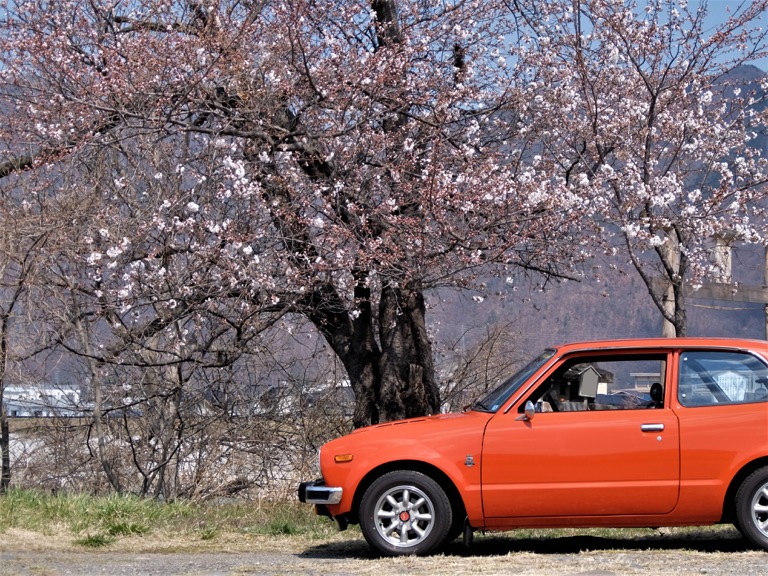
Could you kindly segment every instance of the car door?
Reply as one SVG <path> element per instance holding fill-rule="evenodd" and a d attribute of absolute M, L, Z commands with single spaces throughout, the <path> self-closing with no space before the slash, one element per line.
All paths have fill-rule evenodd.
<path fill-rule="evenodd" d="M 630 355 L 593 355 L 564 358 L 544 377 L 544 381 L 507 412 L 497 413 L 488 423 L 484 439 L 482 461 L 482 493 L 484 513 L 487 518 L 524 517 L 664 514 L 676 506 L 679 488 L 679 431 L 677 418 L 665 403 L 651 409 L 650 398 L 644 398 L 644 388 L 650 388 L 650 379 L 667 380 L 667 355 L 634 353 Z M 521 412 L 527 400 L 536 406 L 538 411 L 528 420 Z M 592 379 L 585 387 L 585 375 Z"/>

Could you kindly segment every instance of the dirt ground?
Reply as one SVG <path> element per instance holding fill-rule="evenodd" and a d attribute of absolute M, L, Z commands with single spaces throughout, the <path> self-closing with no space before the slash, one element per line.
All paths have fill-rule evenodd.
<path fill-rule="evenodd" d="M 477 536 L 470 550 L 459 541 L 450 545 L 442 554 L 424 558 L 377 558 L 358 534 L 344 532 L 325 540 L 308 540 L 298 536 L 270 537 L 225 536 L 190 547 L 188 542 L 158 541 L 150 537 L 126 539 L 97 550 L 78 547 L 64 541 L 15 530 L 0 533 L 0 576 L 90 576 L 94 575 L 193 576 L 297 575 L 340 576 L 410 574 L 427 574 L 440 576 L 493 575 L 550 576 L 621 576 L 625 575 L 716 576 L 735 575 L 768 576 L 768 553 L 751 549 L 737 532 L 721 530 L 682 535 L 672 530 L 661 530 L 658 534 L 640 539 L 617 539 L 578 535 L 548 539 L 516 539 L 513 533 Z"/>

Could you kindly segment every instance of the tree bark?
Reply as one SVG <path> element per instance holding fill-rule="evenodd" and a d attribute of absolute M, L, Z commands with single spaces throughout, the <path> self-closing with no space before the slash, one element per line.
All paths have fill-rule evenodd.
<path fill-rule="evenodd" d="M 77 299 L 73 297 L 72 304 L 73 311 L 72 316 L 74 318 L 73 327 L 83 349 L 86 353 L 86 360 L 90 377 L 90 383 L 94 397 L 94 403 L 91 423 L 96 439 L 96 456 L 103 471 L 110 485 L 115 492 L 122 493 L 123 489 L 119 478 L 113 467 L 112 459 L 107 456 L 107 435 L 104 429 L 103 414 L 103 399 L 102 380 L 87 328 L 80 320 L 81 316 Z"/>
<path fill-rule="evenodd" d="M 11 476 L 10 463 L 10 444 L 8 420 L 7 409 L 0 401 L 0 452 L 2 455 L 2 473 L 0 477 L 0 494 L 6 493 L 10 485 Z"/>
<path fill-rule="evenodd" d="M 7 350 L 7 319 L 3 318 L 0 322 L 1 329 L 0 336 L 0 451 L 1 457 L 0 490 L 0 494 L 4 494 L 9 488 L 11 479 L 10 458 L 10 444 L 7 407 L 4 400 L 4 392 L 6 384 Z"/>
<path fill-rule="evenodd" d="M 380 303 L 379 325 L 382 353 L 379 361 L 381 377 L 381 417 L 385 421 L 437 413 L 440 408 L 439 390 L 435 379 L 431 347 L 426 328 L 424 296 L 418 291 L 389 287 L 384 287 Z"/>
<path fill-rule="evenodd" d="M 358 282 L 355 292 L 357 308 L 352 316 L 347 312 L 331 287 L 315 299 L 323 305 L 315 307 L 308 316 L 324 336 L 346 369 L 355 397 L 353 425 L 357 428 L 385 421 L 436 413 L 440 410 L 440 396 L 435 377 L 431 344 L 427 335 L 424 297 L 419 291 L 384 286 L 379 302 L 378 335 L 376 339 L 376 322 L 373 313 L 370 291 L 363 282 Z"/>
<path fill-rule="evenodd" d="M 370 289 L 365 284 L 358 271 L 354 294 L 357 307 L 354 314 L 350 314 L 333 286 L 329 284 L 314 292 L 306 303 L 307 307 L 306 316 L 324 337 L 345 368 L 355 397 L 355 408 L 353 416 L 353 426 L 358 428 L 379 422 L 379 364 L 380 350 L 374 336 Z"/>
<path fill-rule="evenodd" d="M 768 287 L 768 247 L 766 245 L 764 255 L 764 276 L 763 285 Z M 765 325 L 765 339 L 768 340 L 768 304 L 764 305 Z"/>

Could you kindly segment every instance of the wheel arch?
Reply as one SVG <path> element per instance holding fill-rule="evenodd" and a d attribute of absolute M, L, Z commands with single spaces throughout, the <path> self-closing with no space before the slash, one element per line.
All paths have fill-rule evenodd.
<path fill-rule="evenodd" d="M 735 505 L 736 495 L 741 485 L 747 477 L 758 469 L 768 465 L 768 456 L 764 456 L 749 462 L 740 469 L 732 479 L 727 489 L 723 505 L 723 509 L 721 521 L 725 523 L 733 523 L 736 518 Z"/>
<path fill-rule="evenodd" d="M 358 484 L 354 496 L 351 509 L 348 515 L 349 521 L 355 524 L 359 523 L 358 513 L 363 496 L 372 483 L 379 477 L 387 473 L 395 471 L 413 471 L 422 473 L 436 481 L 445 492 L 451 505 L 454 514 L 459 514 L 463 520 L 466 515 L 464 501 L 458 489 L 452 480 L 447 474 L 437 467 L 422 461 L 414 460 L 401 460 L 384 463 L 374 468 L 365 475 Z"/>

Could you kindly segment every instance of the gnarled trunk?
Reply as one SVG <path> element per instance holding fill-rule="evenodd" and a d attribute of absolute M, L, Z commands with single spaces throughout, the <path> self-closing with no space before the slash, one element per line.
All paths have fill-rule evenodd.
<path fill-rule="evenodd" d="M 379 303 L 378 320 L 374 318 L 369 289 L 360 281 L 355 291 L 357 308 L 352 316 L 347 312 L 331 288 L 321 295 L 314 296 L 325 304 L 313 310 L 308 316 L 324 336 L 346 369 L 355 397 L 353 424 L 356 428 L 380 422 L 435 413 L 440 409 L 440 397 L 435 377 L 431 346 L 426 329 L 424 297 L 419 291 L 388 286 L 383 288 Z M 378 340 L 375 334 L 378 322 Z"/>
<path fill-rule="evenodd" d="M 440 398 L 433 367 L 431 344 L 427 336 L 424 297 L 420 292 L 386 286 L 382 292 L 379 310 L 379 327 L 382 352 L 380 358 L 380 410 L 382 419 L 386 421 L 406 417 L 413 417 L 439 412 Z"/>

